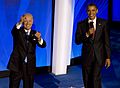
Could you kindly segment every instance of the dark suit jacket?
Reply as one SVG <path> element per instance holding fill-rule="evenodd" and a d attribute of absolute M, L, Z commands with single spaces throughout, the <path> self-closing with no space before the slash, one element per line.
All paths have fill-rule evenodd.
<path fill-rule="evenodd" d="M 83 21 L 78 23 L 77 28 L 77 30 L 75 36 L 75 40 L 76 44 L 81 44 L 81 43 L 83 44 L 82 49 L 82 55 L 83 65 L 87 65 L 90 61 L 90 60 L 92 57 L 93 52 L 94 52 L 96 57 L 99 64 L 99 65 L 103 65 L 105 60 L 105 59 L 110 58 L 110 46 L 109 35 L 109 31 L 107 25 L 107 21 L 100 18 L 97 18 L 96 23 L 96 30 L 94 39 L 93 41 L 90 35 L 90 37 L 86 37 L 86 32 L 89 30 L 88 25 L 88 19 L 86 19 Z"/>
<path fill-rule="evenodd" d="M 42 47 L 42 48 L 46 46 L 46 43 L 43 39 L 43 43 L 41 46 L 36 39 L 35 41 L 34 38 L 33 38 L 36 32 L 35 30 L 31 30 L 29 37 L 26 37 L 26 35 L 23 27 L 19 28 L 21 29 L 16 29 L 16 26 L 14 26 L 13 30 L 12 28 L 13 43 L 13 50 L 11 55 L 10 58 L 8 65 L 8 69 L 18 72 L 18 71 L 22 71 L 22 67 L 23 63 L 25 63 L 25 61 L 24 61 L 26 56 L 27 56 L 27 65 L 28 73 L 33 74 L 35 72 L 36 60 L 36 53 L 35 55 L 36 51 L 36 44 L 41 47 Z M 29 41 L 29 43 L 26 42 Z"/>

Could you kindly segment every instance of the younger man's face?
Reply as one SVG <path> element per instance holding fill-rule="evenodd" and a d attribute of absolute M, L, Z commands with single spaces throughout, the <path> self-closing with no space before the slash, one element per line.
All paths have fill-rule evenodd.
<path fill-rule="evenodd" d="M 88 6 L 87 11 L 88 16 L 90 20 L 94 20 L 98 11 L 98 9 L 94 6 Z"/>

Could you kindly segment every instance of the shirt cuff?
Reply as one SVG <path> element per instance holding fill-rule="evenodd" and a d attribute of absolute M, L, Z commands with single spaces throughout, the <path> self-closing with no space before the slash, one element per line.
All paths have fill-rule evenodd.
<path fill-rule="evenodd" d="M 86 36 L 88 39 L 89 36 L 86 32 Z"/>
<path fill-rule="evenodd" d="M 22 25 L 23 24 L 17 23 L 16 26 L 17 29 L 21 29 L 20 28 Z"/>
<path fill-rule="evenodd" d="M 41 45 L 43 44 L 43 39 L 42 38 L 37 42 Z"/>

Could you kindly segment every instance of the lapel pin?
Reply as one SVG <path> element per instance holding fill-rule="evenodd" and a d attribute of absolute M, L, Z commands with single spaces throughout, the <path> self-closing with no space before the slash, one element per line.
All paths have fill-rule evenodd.
<path fill-rule="evenodd" d="M 100 26 L 101 26 L 101 23 L 97 24 Z"/>

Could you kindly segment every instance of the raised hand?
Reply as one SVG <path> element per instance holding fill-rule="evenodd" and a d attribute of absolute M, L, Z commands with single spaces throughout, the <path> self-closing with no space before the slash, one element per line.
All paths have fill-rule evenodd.
<path fill-rule="evenodd" d="M 19 22 L 20 24 L 24 24 L 23 23 L 25 19 L 25 15 L 22 15 Z"/>
<path fill-rule="evenodd" d="M 36 32 L 35 36 L 37 37 L 38 41 L 41 39 L 41 33 L 40 32 Z"/>

